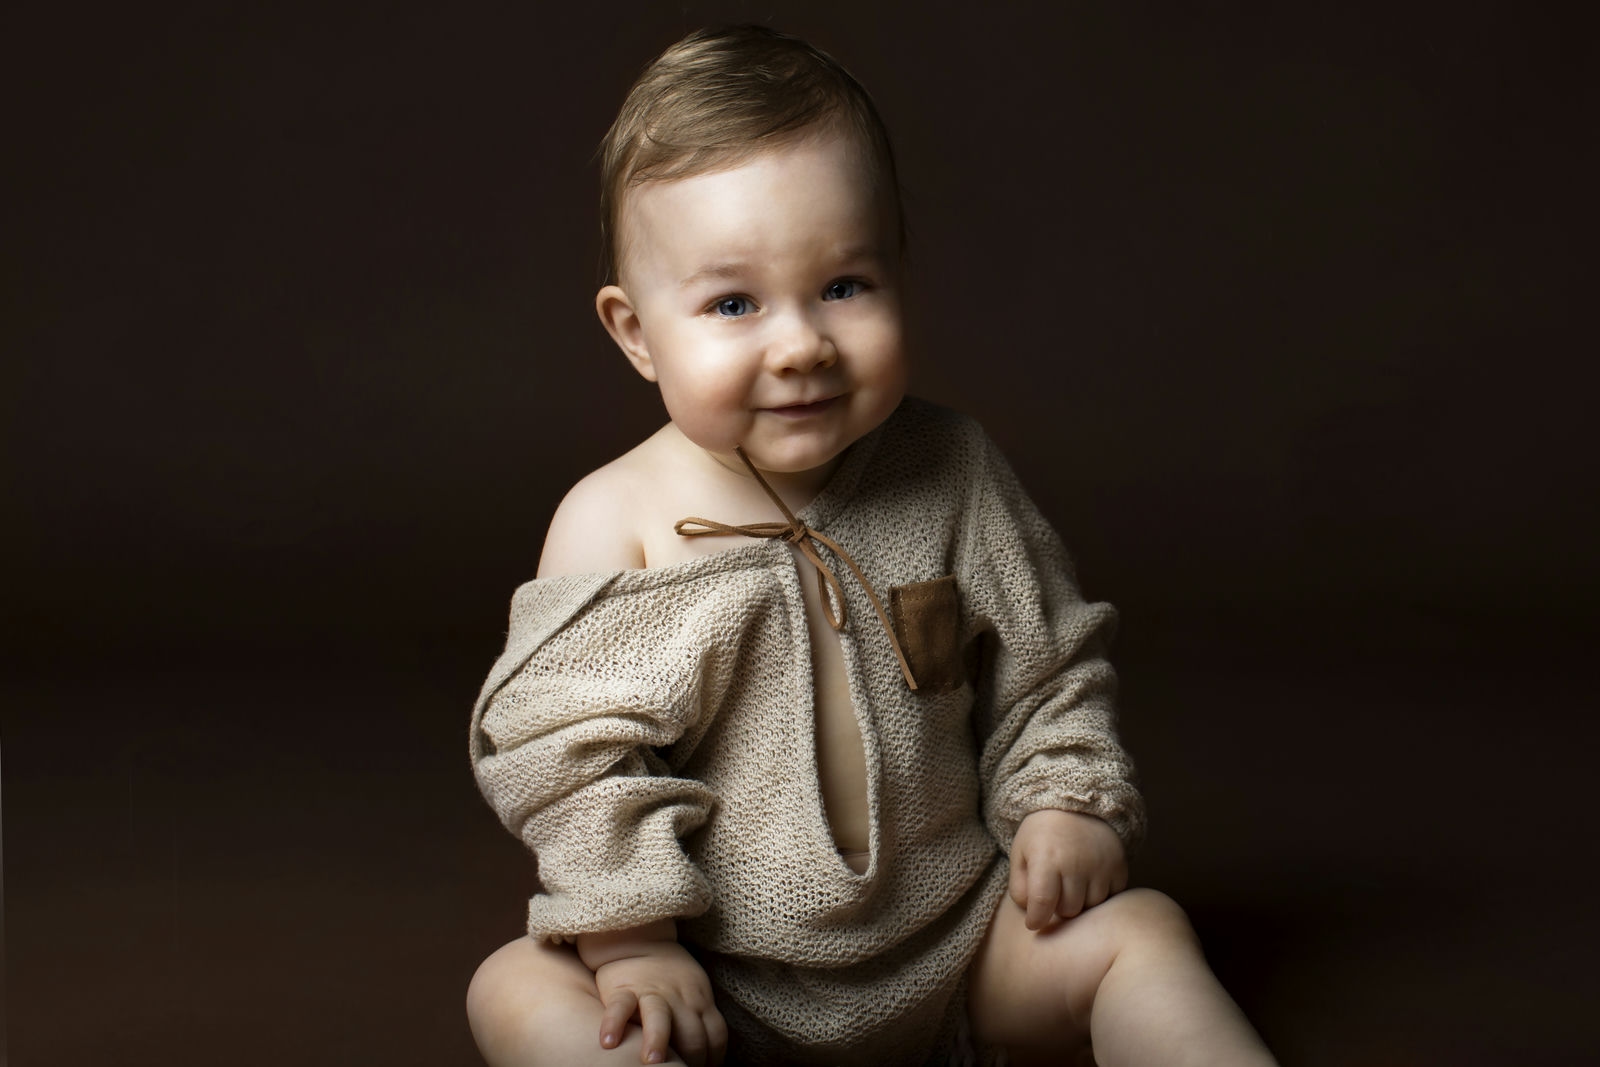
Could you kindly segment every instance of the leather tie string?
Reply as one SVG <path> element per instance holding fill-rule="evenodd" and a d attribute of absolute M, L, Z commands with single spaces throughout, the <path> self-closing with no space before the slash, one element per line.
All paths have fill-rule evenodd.
<path fill-rule="evenodd" d="M 852 557 L 832 538 L 808 527 L 798 519 L 756 469 L 740 447 L 734 450 L 767 495 L 784 515 L 787 522 L 768 522 L 740 525 L 730 525 L 696 517 L 685 518 L 674 524 L 675 533 L 687 537 L 728 535 L 780 539 L 796 547 L 816 570 L 819 596 L 830 626 L 836 631 L 842 630 L 846 620 L 846 607 L 841 586 L 836 576 L 820 555 L 813 542 L 820 542 L 848 566 L 857 579 L 876 612 L 896 656 L 908 687 L 914 691 L 918 688 L 910 667 L 890 620 L 874 590 Z"/>

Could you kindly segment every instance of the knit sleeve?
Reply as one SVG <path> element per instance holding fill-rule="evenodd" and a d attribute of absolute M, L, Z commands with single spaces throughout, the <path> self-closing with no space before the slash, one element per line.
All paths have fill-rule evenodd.
<path fill-rule="evenodd" d="M 1079 593 L 1072 564 L 1058 536 L 1031 501 L 996 446 L 984 436 L 981 473 L 970 497 L 961 561 L 967 609 L 981 647 L 981 667 L 975 693 L 974 719 L 981 743 L 980 768 L 985 823 L 1008 852 L 1018 824 L 1029 812 L 1048 808 L 1091 814 L 1106 821 L 1130 849 L 1144 833 L 1144 809 L 1131 764 L 1116 733 L 1116 676 L 1104 653 L 1117 619 L 1110 604 L 1085 602 Z"/>
<path fill-rule="evenodd" d="M 517 598 L 507 650 L 485 684 L 474 715 L 471 752 L 480 789 L 501 820 L 536 856 L 540 887 L 529 903 L 529 933 L 563 941 L 582 933 L 628 928 L 663 918 L 696 916 L 710 907 L 710 886 L 685 852 L 680 840 L 707 820 L 715 799 L 702 783 L 673 776 L 657 749 L 677 743 L 695 729 L 694 654 L 647 596 L 617 600 L 568 584 L 530 583 L 545 588 Z"/>

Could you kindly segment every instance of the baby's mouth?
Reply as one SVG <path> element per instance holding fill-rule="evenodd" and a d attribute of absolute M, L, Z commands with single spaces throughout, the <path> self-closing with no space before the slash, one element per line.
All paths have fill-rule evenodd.
<path fill-rule="evenodd" d="M 841 396 L 834 396 L 808 403 L 768 408 L 767 411 L 786 417 L 803 417 L 822 413 L 839 400 Z"/>

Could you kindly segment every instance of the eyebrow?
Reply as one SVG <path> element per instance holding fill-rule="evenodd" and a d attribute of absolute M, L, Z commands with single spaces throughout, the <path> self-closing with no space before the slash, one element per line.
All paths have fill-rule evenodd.
<path fill-rule="evenodd" d="M 708 279 L 725 279 L 748 274 L 753 268 L 748 260 L 730 260 L 711 263 L 699 268 L 678 283 L 680 289 L 687 288 L 700 281 Z M 836 262 L 846 264 L 860 262 L 864 260 L 881 261 L 883 257 L 881 248 L 875 244 L 850 246 L 844 248 L 834 257 Z"/>
<path fill-rule="evenodd" d="M 727 261 L 709 264 L 698 269 L 679 282 L 679 288 L 687 288 L 699 281 L 707 279 L 736 277 L 748 271 L 749 265 L 743 261 Z"/>

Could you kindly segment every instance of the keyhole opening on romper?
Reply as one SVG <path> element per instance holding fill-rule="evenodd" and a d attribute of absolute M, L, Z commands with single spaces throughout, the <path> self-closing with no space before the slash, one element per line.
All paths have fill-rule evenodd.
<path fill-rule="evenodd" d="M 839 633 L 833 630 L 827 619 L 811 566 L 797 559 L 808 626 L 813 677 L 816 760 L 824 812 L 836 847 L 848 864 L 860 874 L 866 867 L 870 838 L 868 790 L 864 745 L 855 711 Z"/>

